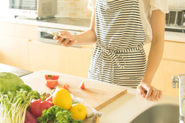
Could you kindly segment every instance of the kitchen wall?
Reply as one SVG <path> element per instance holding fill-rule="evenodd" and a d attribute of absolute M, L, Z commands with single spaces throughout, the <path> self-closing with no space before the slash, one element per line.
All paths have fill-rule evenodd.
<path fill-rule="evenodd" d="M 68 17 L 86 18 L 91 18 L 91 12 L 87 7 L 88 1 L 90 0 L 58 0 L 58 12 L 57 16 Z M 185 0 L 168 0 L 169 8 L 171 10 L 185 10 Z"/>
<path fill-rule="evenodd" d="M 85 18 L 90 19 L 91 17 L 91 12 L 87 7 L 88 1 L 90 0 L 58 0 L 58 12 L 57 16 L 64 17 L 68 17 L 81 18 Z"/>
<path fill-rule="evenodd" d="M 91 17 L 91 12 L 87 7 L 88 1 L 90 0 L 60 0 L 56 1 L 58 2 L 58 12 L 57 16 L 62 17 L 67 17 L 82 18 L 86 18 L 90 19 Z M 185 10 L 185 0 L 169 0 L 169 9 L 172 10 L 176 9 Z M 4 16 L 8 16 L 9 12 L 8 14 L 8 4 L 9 0 L 0 0 L 0 17 Z"/>
<path fill-rule="evenodd" d="M 185 10 L 185 0 L 168 0 L 169 2 L 169 9 L 172 10 Z"/>
<path fill-rule="evenodd" d="M 66 17 L 71 17 L 82 18 L 86 18 L 90 19 L 91 17 L 91 12 L 87 7 L 88 1 L 90 0 L 58 0 L 58 12 L 57 16 Z M 168 0 L 169 4 L 169 9 L 172 10 L 185 10 L 185 0 Z"/>
<path fill-rule="evenodd" d="M 0 0 L 0 17 L 8 16 L 8 6 L 9 0 Z"/>
<path fill-rule="evenodd" d="M 57 16 L 62 17 L 68 17 L 81 18 L 85 18 L 90 19 L 91 17 L 91 11 L 87 8 L 88 0 L 57 0 L 58 6 L 58 12 Z M 11 13 L 8 13 L 8 6 L 9 0 L 0 0 L 0 17 L 8 16 Z"/>

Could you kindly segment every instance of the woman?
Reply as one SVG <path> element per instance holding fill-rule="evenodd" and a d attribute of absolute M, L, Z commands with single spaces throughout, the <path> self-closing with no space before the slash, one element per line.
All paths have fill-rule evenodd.
<path fill-rule="evenodd" d="M 157 100 L 162 96 L 162 92 L 151 85 L 152 80 L 161 60 L 162 54 L 163 54 L 164 40 L 165 15 L 168 11 L 167 0 L 90 0 L 88 6 L 92 11 L 91 25 L 89 30 L 79 35 L 72 35 L 66 31 L 60 31 L 60 35 L 66 36 L 66 39 L 55 36 L 54 39 L 59 41 L 57 42 L 67 47 L 72 46 L 74 43 L 82 45 L 88 45 L 96 43 L 93 54 L 90 67 L 88 74 L 88 78 L 120 85 L 136 88 L 141 95 L 147 99 L 151 96 L 151 100 Z M 143 47 L 144 43 L 148 43 L 151 42 L 151 47 L 147 62 L 145 54 Z"/>

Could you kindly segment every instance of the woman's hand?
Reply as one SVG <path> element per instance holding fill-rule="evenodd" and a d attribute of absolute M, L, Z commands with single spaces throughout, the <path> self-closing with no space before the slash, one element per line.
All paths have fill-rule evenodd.
<path fill-rule="evenodd" d="M 162 95 L 162 91 L 155 88 L 149 84 L 147 84 L 143 82 L 142 82 L 138 85 L 137 90 L 143 98 L 146 98 L 148 100 L 151 96 L 151 100 L 153 100 L 151 101 L 158 100 L 158 97 L 159 99 Z"/>
<path fill-rule="evenodd" d="M 57 43 L 65 46 L 68 47 L 72 46 L 75 42 L 74 38 L 73 37 L 70 32 L 66 31 L 60 31 L 59 34 L 60 35 L 64 37 L 54 36 L 53 39 L 58 41 L 57 42 Z"/>

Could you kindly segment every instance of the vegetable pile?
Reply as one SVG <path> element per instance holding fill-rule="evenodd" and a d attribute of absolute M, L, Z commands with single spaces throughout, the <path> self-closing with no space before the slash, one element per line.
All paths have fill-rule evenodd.
<path fill-rule="evenodd" d="M 33 98 L 34 99 L 40 98 L 38 93 L 37 91 L 33 91 L 28 85 L 25 85 L 23 81 L 16 75 L 12 73 L 6 72 L 1 72 L 0 75 L 0 104 L 1 108 L 0 119 L 1 123 L 24 123 L 25 119 L 26 112 L 27 108 L 30 104 Z"/>
<path fill-rule="evenodd" d="M 21 78 L 16 75 L 12 73 L 6 72 L 0 72 L 0 109 L 1 107 L 0 115 L 0 119 L 1 123 L 83 123 L 83 120 L 90 115 L 88 115 L 87 108 L 82 104 L 73 101 L 70 93 L 69 93 L 67 84 L 64 84 L 63 88 L 57 87 L 53 94 L 48 94 L 50 95 L 46 97 L 46 93 L 42 94 L 44 95 L 38 93 L 37 91 L 33 91 L 31 87 L 25 84 L 24 83 Z M 58 80 L 59 76 L 57 75 L 45 75 L 46 82 L 46 86 L 50 88 L 55 88 L 58 84 Z M 84 82 L 80 85 L 80 89 L 85 89 Z"/>

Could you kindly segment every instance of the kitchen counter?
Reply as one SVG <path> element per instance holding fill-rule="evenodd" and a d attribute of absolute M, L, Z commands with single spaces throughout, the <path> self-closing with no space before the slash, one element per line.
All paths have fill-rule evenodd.
<path fill-rule="evenodd" d="M 143 98 L 137 93 L 136 89 L 125 87 L 127 89 L 127 93 L 122 96 L 114 101 L 98 111 L 101 112 L 102 112 L 102 116 L 100 118 L 100 123 L 128 123 L 134 118 L 150 107 L 155 105 L 166 104 L 178 105 L 178 98 L 167 96 L 163 95 L 158 101 L 153 101 L 147 100 Z M 89 81 L 88 79 L 78 77 L 64 74 L 46 70 L 41 70 L 31 74 L 21 77 L 25 82 L 29 80 L 34 76 L 37 76 L 47 74 L 53 74 L 65 76 L 75 79 L 80 79 L 86 81 L 88 80 Z M 36 84 L 39 85 L 36 87 L 32 89 L 37 90 L 44 90 L 45 86 L 39 87 L 40 84 L 41 86 L 41 83 Z M 102 83 L 102 82 L 90 80 L 93 82 L 95 82 Z M 37 83 L 37 82 L 36 78 L 33 82 L 33 83 Z M 48 89 L 46 90 L 50 91 L 52 90 Z M 104 84 L 109 84 L 107 83 L 106 83 Z"/>
<path fill-rule="evenodd" d="M 27 19 L 21 18 L 23 19 L 16 18 L 16 19 L 12 17 L 8 17 L 6 18 L 0 18 L 0 22 L 8 22 L 20 24 L 24 24 L 38 26 L 53 28 L 65 29 L 78 30 L 84 30 L 84 31 L 89 29 L 91 20 L 89 19 L 72 18 L 61 18 L 63 17 L 57 18 L 53 18 L 42 20 Z M 165 31 L 165 40 L 171 41 L 184 42 L 185 42 L 185 34 L 183 33 L 175 32 Z"/>
<path fill-rule="evenodd" d="M 169 31 L 165 31 L 165 40 L 172 41 L 176 41 L 185 43 L 185 33 L 173 32 Z"/>
<path fill-rule="evenodd" d="M 29 25 L 45 27 L 54 28 L 64 29 L 79 30 L 88 30 L 90 26 L 90 19 L 71 18 L 53 18 L 40 20 L 30 19 L 20 18 L 22 19 L 16 18 L 16 19 L 11 17 L 9 18 L 0 18 L 0 22 L 7 22 L 21 24 L 25 24 Z"/>
<path fill-rule="evenodd" d="M 27 70 L 19 68 L 4 64 L 0 63 L 0 72 L 10 72 L 15 74 L 20 77 L 21 77 L 28 74 L 33 73 L 32 71 Z"/>
<path fill-rule="evenodd" d="M 147 100 L 143 98 L 138 94 L 136 89 L 127 88 L 127 94 L 124 95 L 99 111 L 103 113 L 103 114 L 101 118 L 100 119 L 100 123 L 129 123 L 136 117 L 142 113 L 142 112 L 155 105 L 165 104 L 179 105 L 178 98 L 168 96 L 164 95 L 157 101 L 153 101 Z"/>

